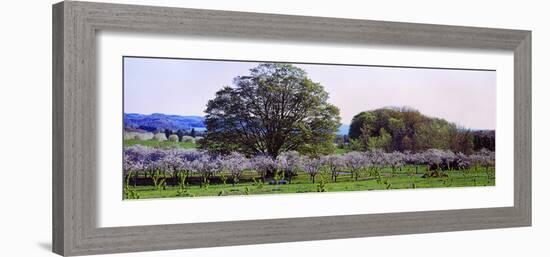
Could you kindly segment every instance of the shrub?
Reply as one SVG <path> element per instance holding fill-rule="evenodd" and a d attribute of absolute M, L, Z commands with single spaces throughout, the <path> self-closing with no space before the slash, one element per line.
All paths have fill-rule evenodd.
<path fill-rule="evenodd" d="M 154 135 L 153 140 L 158 141 L 166 141 L 167 139 L 165 134 L 163 133 L 158 133 Z"/>
<path fill-rule="evenodd" d="M 153 139 L 154 135 L 153 133 L 148 132 L 144 133 L 136 132 L 135 135 L 134 139 L 139 140 L 149 140 Z"/>
<path fill-rule="evenodd" d="M 195 138 L 194 138 L 190 136 L 182 136 L 181 141 L 181 142 L 190 143 L 195 143 Z"/>
<path fill-rule="evenodd" d="M 178 142 L 179 140 L 178 136 L 175 134 L 173 134 L 169 136 L 168 139 L 169 141 L 174 142 Z"/>
<path fill-rule="evenodd" d="M 135 135 L 136 136 L 134 132 L 126 132 L 126 130 L 123 134 L 124 140 L 135 139 Z"/>
<path fill-rule="evenodd" d="M 149 140 L 153 138 L 153 134 L 148 132 L 144 133 L 145 132 L 137 132 L 125 131 L 124 134 L 124 139 L 127 140 Z"/>

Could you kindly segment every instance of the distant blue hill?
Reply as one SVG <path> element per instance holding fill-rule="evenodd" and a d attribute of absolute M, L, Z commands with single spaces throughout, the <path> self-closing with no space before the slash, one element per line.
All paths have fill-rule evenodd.
<path fill-rule="evenodd" d="M 206 130 L 204 122 L 204 117 L 198 116 L 191 116 L 169 115 L 159 113 L 155 113 L 148 115 L 132 113 L 124 113 L 124 128 L 143 129 L 143 130 L 152 131 L 163 130 L 168 129 L 174 131 L 178 130 L 189 131 L 193 129 L 197 131 L 202 131 Z"/>
<path fill-rule="evenodd" d="M 350 125 L 346 124 L 342 124 L 339 128 L 337 132 L 338 135 L 348 135 L 349 129 L 350 129 Z"/>
<path fill-rule="evenodd" d="M 197 131 L 205 131 L 206 127 L 204 121 L 204 117 L 198 116 L 191 116 L 169 115 L 159 113 L 155 113 L 148 115 L 133 113 L 124 113 L 124 128 L 139 129 L 150 131 L 156 131 L 168 129 L 174 131 L 180 130 L 187 131 L 194 129 Z M 351 125 L 344 124 L 339 127 L 337 134 L 339 135 L 347 135 Z"/>

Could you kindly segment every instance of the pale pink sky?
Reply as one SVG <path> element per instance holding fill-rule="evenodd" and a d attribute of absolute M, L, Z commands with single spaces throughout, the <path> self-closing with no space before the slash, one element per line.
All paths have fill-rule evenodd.
<path fill-rule="evenodd" d="M 483 71 L 360 66 L 295 64 L 305 70 L 313 81 L 321 83 L 330 96 L 329 102 L 339 107 L 343 124 L 350 124 L 352 117 L 359 112 L 389 106 L 409 106 L 429 116 L 442 118 L 467 128 L 478 129 L 494 129 L 496 125 L 496 71 Z M 230 85 L 235 76 L 248 74 L 250 69 L 260 63 L 254 62 L 186 60 L 178 59 L 131 58 L 124 58 L 124 113 L 158 113 L 188 115 L 203 115 L 206 104 L 222 86 Z"/>

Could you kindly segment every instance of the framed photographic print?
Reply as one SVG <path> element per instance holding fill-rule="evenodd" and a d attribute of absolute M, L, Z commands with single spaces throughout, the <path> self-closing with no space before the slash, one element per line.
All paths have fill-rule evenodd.
<path fill-rule="evenodd" d="M 62 256 L 360 237 L 525 226 L 531 226 L 531 33 L 527 31 L 327 18 L 67 1 L 53 5 L 53 187 L 53 250 Z"/>

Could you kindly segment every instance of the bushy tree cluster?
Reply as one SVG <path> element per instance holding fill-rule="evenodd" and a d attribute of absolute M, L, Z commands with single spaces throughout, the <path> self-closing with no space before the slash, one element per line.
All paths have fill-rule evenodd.
<path fill-rule="evenodd" d="M 465 129 L 441 119 L 428 117 L 413 109 L 409 108 L 383 108 L 370 111 L 366 111 L 355 115 L 351 123 L 349 133 L 350 143 L 350 147 L 356 150 L 382 149 L 388 152 L 399 151 L 424 151 L 432 148 L 437 149 L 448 150 L 470 154 L 484 148 L 494 151 L 495 143 L 494 132 L 482 132 Z"/>

